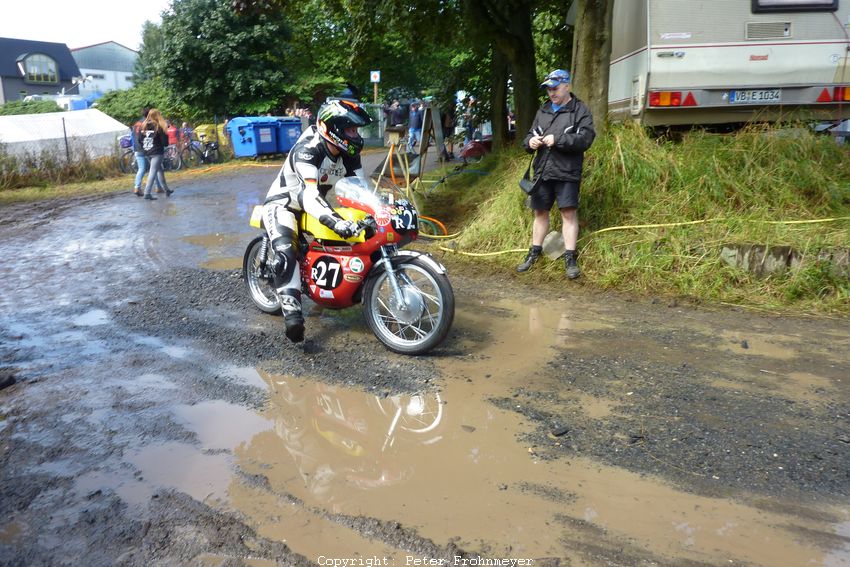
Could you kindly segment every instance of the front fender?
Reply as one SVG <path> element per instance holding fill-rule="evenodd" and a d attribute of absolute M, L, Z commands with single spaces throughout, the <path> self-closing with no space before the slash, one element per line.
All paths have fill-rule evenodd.
<path fill-rule="evenodd" d="M 448 273 L 443 265 L 433 258 L 430 254 L 411 250 L 401 250 L 389 259 L 397 259 L 399 263 L 404 263 L 414 258 L 420 258 L 439 274 L 444 275 Z M 382 273 L 385 269 L 385 265 L 386 259 L 382 259 L 375 263 L 369 273 L 369 278 Z"/>

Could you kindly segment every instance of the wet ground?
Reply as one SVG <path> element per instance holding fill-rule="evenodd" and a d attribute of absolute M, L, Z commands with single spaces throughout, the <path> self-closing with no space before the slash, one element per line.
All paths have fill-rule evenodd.
<path fill-rule="evenodd" d="M 243 291 L 238 269 L 244 247 L 254 232 L 246 223 L 252 204 L 261 200 L 276 168 L 248 167 L 173 177 L 174 197 L 147 203 L 128 194 L 0 208 L 0 368 L 14 372 L 17 383 L 0 391 L 0 565 L 174 565 L 340 565 L 515 564 L 582 566 L 611 565 L 683 565 L 850 566 L 850 326 L 847 320 L 780 317 L 727 308 L 693 308 L 665 300 L 638 300 L 591 293 L 580 284 L 536 290 L 512 274 L 473 275 L 449 264 L 458 311 L 450 337 L 430 357 L 410 358 L 387 352 L 369 333 L 359 310 L 309 310 L 305 345 L 287 344 L 279 319 L 256 312 Z"/>

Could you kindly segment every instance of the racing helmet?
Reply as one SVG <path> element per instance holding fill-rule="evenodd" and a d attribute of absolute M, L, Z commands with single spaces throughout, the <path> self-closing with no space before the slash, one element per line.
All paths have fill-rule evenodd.
<path fill-rule="evenodd" d="M 365 110 L 354 101 L 337 99 L 330 99 L 318 110 L 317 127 L 320 136 L 338 148 L 344 153 L 353 156 L 359 154 L 364 144 L 363 138 L 357 133 L 351 135 L 346 133 L 346 129 L 365 126 L 373 122 Z"/>

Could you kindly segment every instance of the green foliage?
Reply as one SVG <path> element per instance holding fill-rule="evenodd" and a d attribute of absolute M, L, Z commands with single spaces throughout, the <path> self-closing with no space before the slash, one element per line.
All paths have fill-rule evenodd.
<path fill-rule="evenodd" d="M 139 56 L 136 62 L 134 82 L 138 83 L 152 79 L 155 75 L 156 62 L 159 60 L 163 51 L 164 44 L 161 26 L 150 21 L 146 21 L 143 25 L 142 32 L 142 44 L 139 51 Z"/>
<path fill-rule="evenodd" d="M 283 97 L 292 78 L 287 69 L 290 59 L 291 50 L 288 43 L 290 32 L 277 10 L 236 12 L 228 1 L 217 0 L 175 0 L 171 11 L 163 14 L 162 33 L 164 40 L 163 50 L 156 62 L 155 71 L 162 79 L 165 86 L 188 104 L 210 115 L 253 113 L 275 107 Z"/>
<path fill-rule="evenodd" d="M 34 114 L 57 112 L 63 111 L 54 100 L 42 100 L 40 101 L 13 101 L 0 105 L 0 115 L 11 115 Z"/>
<path fill-rule="evenodd" d="M 850 240 L 850 220 L 806 223 L 784 222 L 850 217 L 850 166 L 845 149 L 836 145 L 829 137 L 812 135 L 808 130 L 752 127 L 732 135 L 715 135 L 695 130 L 677 142 L 651 136 L 638 125 L 613 125 L 608 136 L 598 139 L 586 156 L 580 211 L 581 231 L 579 244 L 584 283 L 628 292 L 661 294 L 772 307 L 790 305 L 804 310 L 850 312 L 850 273 L 821 258 L 832 251 L 846 254 Z M 477 199 L 481 204 L 463 221 L 463 232 L 455 242 L 459 250 L 478 252 L 528 249 L 532 217 L 516 184 L 528 162 L 527 154 L 511 150 L 489 158 L 490 175 L 479 178 L 472 176 L 461 191 L 467 204 Z M 791 247 L 801 260 L 801 267 L 762 276 L 725 265 L 719 256 L 723 246 L 741 244 Z M 527 276 L 550 281 L 563 281 L 562 263 L 548 261 Z M 522 259 L 522 251 L 484 260 L 509 271 Z M 554 210 L 550 230 L 560 230 L 560 215 Z M 642 228 L 638 226 L 693 222 L 698 224 Z M 453 210 L 443 204 L 439 212 Z"/>
<path fill-rule="evenodd" d="M 160 110 L 166 118 L 178 122 L 184 119 L 194 121 L 208 118 L 208 116 L 192 109 L 178 101 L 177 97 L 163 85 L 161 80 L 153 79 L 139 84 L 130 89 L 122 91 L 111 91 L 98 100 L 98 109 L 119 121 L 128 125 L 132 124 L 140 117 L 142 109 L 146 106 L 154 107 Z"/>

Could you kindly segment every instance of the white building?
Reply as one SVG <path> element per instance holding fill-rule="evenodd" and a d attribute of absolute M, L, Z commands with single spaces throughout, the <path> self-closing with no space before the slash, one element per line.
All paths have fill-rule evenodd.
<path fill-rule="evenodd" d="M 136 62 L 138 58 L 138 52 L 113 41 L 110 41 L 85 47 L 71 49 L 71 54 L 80 69 L 81 75 L 87 79 L 79 88 L 79 94 L 85 96 L 96 94 L 102 94 L 114 90 L 125 90 L 134 86 L 133 77 Z"/>

